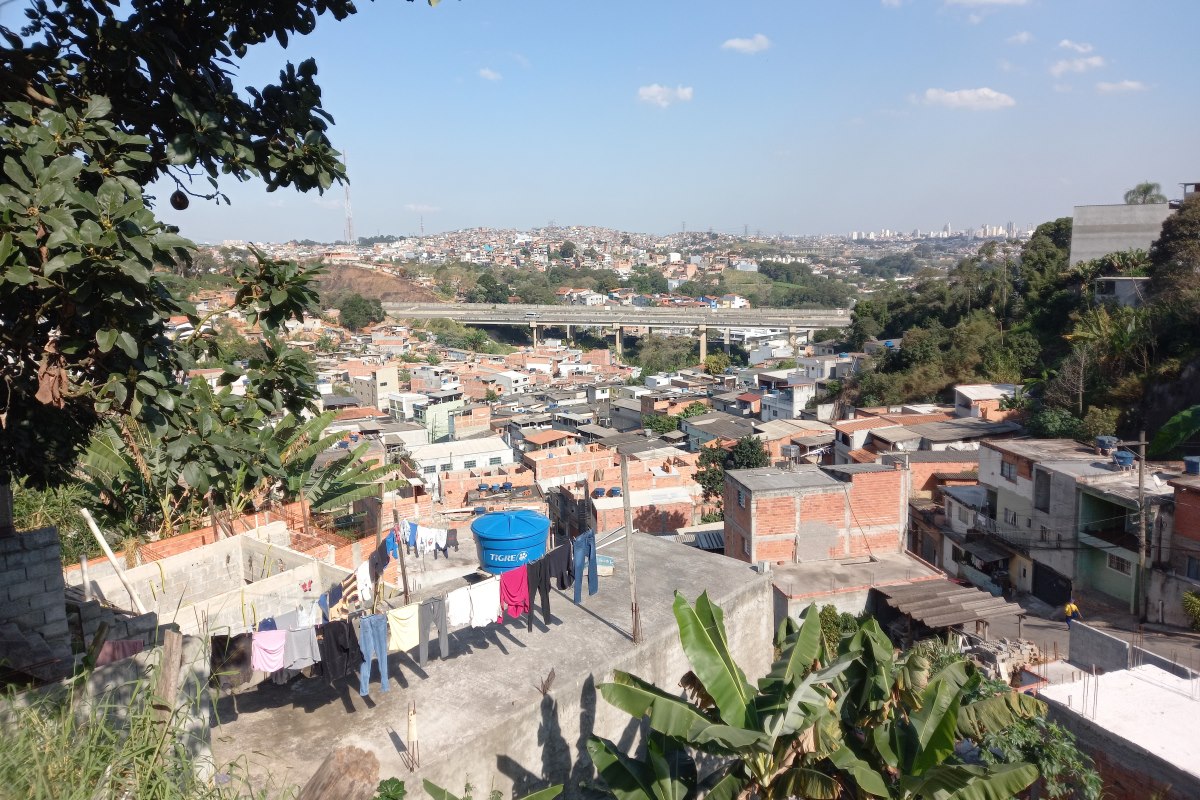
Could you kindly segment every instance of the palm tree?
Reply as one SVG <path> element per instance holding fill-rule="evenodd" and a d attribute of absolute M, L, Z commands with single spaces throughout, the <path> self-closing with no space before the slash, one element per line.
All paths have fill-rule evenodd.
<path fill-rule="evenodd" d="M 1133 188 L 1126 192 L 1124 196 L 1124 203 L 1131 205 L 1158 204 L 1167 203 L 1167 198 L 1161 192 L 1160 184 L 1147 181 L 1138 184 Z"/>

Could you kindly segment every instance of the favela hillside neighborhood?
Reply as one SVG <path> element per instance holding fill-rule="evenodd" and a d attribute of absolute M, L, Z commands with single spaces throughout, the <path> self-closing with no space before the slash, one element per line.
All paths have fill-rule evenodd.
<path fill-rule="evenodd" d="M 1189 92 L 1200 7 L 1105 2 L 1089 13 L 1000 0 L 747 7 L 671 0 L 647 9 L 544 3 L 165 0 L 15 0 L 0 12 L 0 798 L 107 800 L 399 800 L 405 798 L 712 800 L 1187 800 L 1200 797 L 1195 721 L 1200 715 L 1200 177 Z M 992 86 L 949 89 L 952 70 Z"/>

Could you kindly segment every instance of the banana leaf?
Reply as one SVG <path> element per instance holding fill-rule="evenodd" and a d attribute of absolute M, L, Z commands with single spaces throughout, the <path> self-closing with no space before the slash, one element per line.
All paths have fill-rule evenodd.
<path fill-rule="evenodd" d="M 1027 762 L 989 767 L 966 765 L 944 765 L 935 767 L 920 776 L 902 776 L 898 784 L 903 792 L 902 797 L 913 800 L 1009 800 L 1032 784 L 1038 778 L 1038 770 Z"/>
<path fill-rule="evenodd" d="M 706 592 L 697 599 L 694 607 L 690 606 L 682 595 L 676 591 L 674 605 L 681 643 L 697 677 L 716 704 L 723 722 L 735 728 L 752 729 L 757 727 L 751 700 L 755 692 L 730 654 L 721 609 L 710 602 Z"/>

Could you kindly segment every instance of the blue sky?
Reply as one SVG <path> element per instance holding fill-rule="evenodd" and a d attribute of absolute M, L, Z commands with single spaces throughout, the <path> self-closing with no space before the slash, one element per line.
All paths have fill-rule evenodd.
<path fill-rule="evenodd" d="M 1198 95 L 1200 4 L 1192 0 L 617 0 L 444 0 L 440 6 L 387 0 L 360 4 L 360 13 L 340 23 L 324 17 L 313 35 L 253 51 L 241 68 L 239 85 L 270 81 L 286 59 L 317 58 L 335 146 L 348 152 L 357 234 L 414 234 L 423 216 L 426 232 L 478 226 L 529 228 L 547 223 L 600 225 L 657 233 L 698 230 L 818 233 L 1045 221 L 1069 213 L 1075 204 L 1119 202 L 1125 189 L 1148 178 L 1176 197 L 1179 182 L 1200 180 Z M 226 183 L 232 208 L 195 203 L 185 213 L 159 212 L 195 240 L 340 238 L 344 225 L 340 189 L 321 197 Z"/>

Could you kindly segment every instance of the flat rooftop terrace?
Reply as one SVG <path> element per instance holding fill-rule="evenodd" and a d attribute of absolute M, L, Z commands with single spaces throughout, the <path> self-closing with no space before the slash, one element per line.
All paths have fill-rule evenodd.
<path fill-rule="evenodd" d="M 551 590 L 551 623 L 544 625 L 539 607 L 532 632 L 523 618 L 481 628 L 463 628 L 450 632 L 449 659 L 436 659 L 437 641 L 430 642 L 430 661 L 421 669 L 412 653 L 392 653 L 389 658 L 390 691 L 382 694 L 374 671 L 369 698 L 359 697 L 357 675 L 328 682 L 323 678 L 298 678 L 283 686 L 267 682 L 218 699 L 212 737 L 215 760 L 220 765 L 244 756 L 255 785 L 265 788 L 304 784 L 332 748 L 350 744 L 374 753 L 381 763 L 381 777 L 396 776 L 416 795 L 424 777 L 458 793 L 467 778 L 482 792 L 493 788 L 526 792 L 557 782 L 591 778 L 592 770 L 585 748 L 587 736 L 593 732 L 628 745 L 638 725 L 599 697 L 595 684 L 610 679 L 613 669 L 626 670 L 673 692 L 688 666 L 680 648 L 672 606 L 676 588 L 691 602 L 704 590 L 723 609 L 732 652 L 752 681 L 766 672 L 772 655 L 772 608 L 768 580 L 742 562 L 640 533 L 633 538 L 643 643 L 633 645 L 625 542 L 619 539 L 599 552 L 614 559 L 614 576 L 601 578 L 597 595 L 588 596 L 585 583 L 580 607 L 571 603 L 572 590 Z M 415 705 L 420 767 L 409 770 L 408 711 Z M 538 687 L 552 675 L 547 695 Z M 467 582 L 461 580 L 444 586 L 441 592 Z"/>

